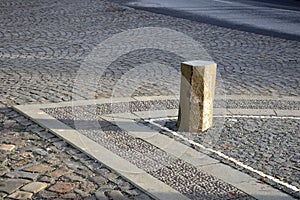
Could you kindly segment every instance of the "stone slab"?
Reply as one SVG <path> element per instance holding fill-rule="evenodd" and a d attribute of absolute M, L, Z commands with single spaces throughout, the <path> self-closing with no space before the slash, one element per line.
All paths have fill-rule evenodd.
<path fill-rule="evenodd" d="M 0 192 L 4 192 L 5 193 L 10 194 L 17 190 L 25 184 L 29 182 L 28 180 L 20 179 L 8 179 L 4 180 L 1 180 L 0 183 Z"/>
<path fill-rule="evenodd" d="M 14 172 L 9 172 L 5 174 L 6 177 L 13 178 L 22 178 L 27 179 L 34 180 L 40 175 L 37 173 L 26 172 L 20 171 L 12 171 Z"/>
<path fill-rule="evenodd" d="M 47 183 L 39 182 L 32 182 L 22 187 L 21 189 L 28 192 L 36 193 L 46 188 L 48 185 Z"/>
<path fill-rule="evenodd" d="M 12 151 L 15 147 L 15 145 L 11 144 L 1 144 L 0 146 L 0 150 L 7 151 Z"/>
<path fill-rule="evenodd" d="M 294 96 L 281 96 L 283 97 L 277 96 L 267 96 L 249 95 L 228 95 L 224 96 L 220 95 L 221 96 L 216 96 L 216 99 L 222 99 L 239 100 L 278 100 L 295 101 L 300 101 L 300 97 Z"/>
<path fill-rule="evenodd" d="M 8 196 L 8 198 L 19 200 L 25 200 L 32 199 L 30 198 L 34 195 L 32 193 L 28 192 L 20 191 L 18 191 Z"/>
<path fill-rule="evenodd" d="M 290 196 L 274 188 L 269 185 L 258 182 L 258 180 L 254 178 L 227 165 L 225 165 L 221 163 L 216 163 L 218 164 L 214 164 L 205 166 L 197 167 L 200 169 L 232 185 L 250 195 L 260 200 L 275 199 L 283 199 L 290 200 L 295 199 Z"/>
<path fill-rule="evenodd" d="M 173 97 L 173 95 L 171 96 L 140 96 L 132 97 L 137 101 L 146 101 L 161 100 L 179 100 L 179 96 L 175 95 Z"/>
<path fill-rule="evenodd" d="M 300 110 L 274 110 L 274 112 L 275 112 L 277 116 L 289 116 L 296 117 L 300 117 Z"/>
<path fill-rule="evenodd" d="M 268 109 L 228 109 L 228 112 L 232 115 L 247 115 L 264 116 L 276 116 L 276 112 L 275 114 L 274 110 Z"/>
<path fill-rule="evenodd" d="M 166 197 L 172 197 L 173 200 L 180 199 L 189 199 L 183 195 L 169 186 L 163 183 L 157 179 L 149 175 L 144 171 L 140 169 L 103 147 L 97 143 L 62 123 L 40 110 L 38 106 L 35 105 L 34 109 L 27 108 L 23 106 L 16 106 L 15 108 L 20 112 L 24 114 L 32 119 L 42 126 L 48 129 L 53 133 L 58 136 L 62 138 L 72 145 L 78 148 L 87 153 L 87 154 L 103 163 L 104 165 L 108 166 L 140 188 L 150 195 L 156 199 L 166 199 Z M 47 106 L 43 105 L 43 109 Z"/>
<path fill-rule="evenodd" d="M 49 188 L 49 190 L 55 192 L 64 194 L 67 193 L 71 192 L 75 187 L 75 184 L 73 183 L 61 182 L 57 182 Z"/>
<path fill-rule="evenodd" d="M 163 118 L 176 117 L 178 114 L 178 109 L 172 109 L 168 110 L 161 110 L 141 112 L 134 112 L 135 115 L 139 117 L 144 119 L 159 118 Z"/>

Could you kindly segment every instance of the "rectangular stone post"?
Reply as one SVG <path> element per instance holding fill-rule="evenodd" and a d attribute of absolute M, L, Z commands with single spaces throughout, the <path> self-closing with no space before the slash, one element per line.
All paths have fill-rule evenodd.
<path fill-rule="evenodd" d="M 180 100 L 178 120 L 177 124 L 179 131 L 199 133 L 206 130 L 212 126 L 213 114 L 213 105 L 215 89 L 216 73 L 217 66 L 214 62 L 197 60 L 193 61 L 185 62 L 181 63 L 181 73 Z"/>

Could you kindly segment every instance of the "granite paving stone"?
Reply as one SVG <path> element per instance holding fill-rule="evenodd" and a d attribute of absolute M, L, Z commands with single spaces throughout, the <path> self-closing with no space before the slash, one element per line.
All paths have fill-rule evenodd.
<path fill-rule="evenodd" d="M 81 196 L 82 198 L 90 196 L 88 195 L 90 194 L 86 192 L 75 188 L 74 191 L 75 192 Z"/>
<path fill-rule="evenodd" d="M 96 193 L 95 191 L 95 196 L 97 200 L 108 200 L 109 198 L 105 195 L 103 191 L 97 191 Z"/>
<path fill-rule="evenodd" d="M 99 185 L 102 185 L 108 182 L 108 180 L 102 176 L 95 176 L 91 177 L 88 179 Z"/>
<path fill-rule="evenodd" d="M 20 200 L 24 200 L 31 199 L 31 198 L 33 194 L 29 192 L 20 191 L 16 191 L 18 192 L 15 192 L 12 194 L 8 196 L 8 198 Z"/>
<path fill-rule="evenodd" d="M 49 190 L 52 191 L 59 193 L 67 193 L 73 190 L 75 186 L 76 185 L 72 183 L 62 182 L 56 182 L 56 184 L 50 187 Z"/>
<path fill-rule="evenodd" d="M 124 196 L 121 192 L 116 190 L 113 190 L 108 192 L 108 197 L 114 200 L 129 200 L 128 198 Z"/>
<path fill-rule="evenodd" d="M 83 199 L 86 200 L 97 200 L 95 196 L 93 195 L 94 196 L 89 196 Z"/>
<path fill-rule="evenodd" d="M 26 185 L 21 188 L 22 190 L 27 191 L 32 193 L 36 193 L 46 188 L 48 185 L 47 183 L 39 182 L 32 182 Z"/>
<path fill-rule="evenodd" d="M 48 174 L 50 177 L 55 178 L 59 178 L 61 176 L 72 172 L 72 171 L 65 167 L 60 167 L 62 168 L 59 168 L 52 172 Z"/>
<path fill-rule="evenodd" d="M 68 194 L 64 194 L 60 196 L 60 198 L 65 199 L 77 199 L 78 198 L 76 194 L 74 193 L 66 193 Z"/>
<path fill-rule="evenodd" d="M 0 146 L 0 150 L 7 151 L 12 151 L 15 147 L 15 145 L 9 144 L 1 144 Z"/>
<path fill-rule="evenodd" d="M 42 199 L 54 199 L 59 196 L 59 194 L 55 192 L 53 192 L 46 190 L 44 190 L 40 192 L 36 195 L 37 199 L 39 198 Z"/>
<path fill-rule="evenodd" d="M 51 184 L 55 183 L 55 179 L 51 177 L 47 176 L 43 176 L 38 179 L 38 180 L 42 182 L 51 183 Z"/>
<path fill-rule="evenodd" d="M 21 178 L 33 180 L 36 180 L 39 175 L 40 174 L 28 172 L 18 171 L 12 171 L 7 173 L 6 172 L 5 177 L 14 178 Z"/>
<path fill-rule="evenodd" d="M 23 171 L 30 172 L 35 172 L 42 173 L 49 172 L 54 170 L 55 169 L 45 164 L 40 164 L 38 165 L 37 165 L 23 169 Z"/>
<path fill-rule="evenodd" d="M 25 184 L 29 182 L 28 180 L 22 179 L 1 179 L 0 186 L 0 192 L 4 192 L 5 193 L 10 194 L 15 191 L 17 190 Z"/>

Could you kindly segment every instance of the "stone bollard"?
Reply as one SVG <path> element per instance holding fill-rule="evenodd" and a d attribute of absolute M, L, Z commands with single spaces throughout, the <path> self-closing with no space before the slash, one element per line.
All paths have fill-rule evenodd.
<path fill-rule="evenodd" d="M 193 61 L 185 62 L 181 63 L 181 73 L 180 100 L 178 120 L 177 125 L 179 129 L 177 130 L 184 132 L 189 132 L 200 133 L 206 130 L 212 126 L 213 114 L 213 105 L 215 89 L 216 73 L 217 66 L 214 62 L 197 60 Z"/>

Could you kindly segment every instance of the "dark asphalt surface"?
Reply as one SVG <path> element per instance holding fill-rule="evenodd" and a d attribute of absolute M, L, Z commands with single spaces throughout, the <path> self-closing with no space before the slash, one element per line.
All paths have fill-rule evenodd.
<path fill-rule="evenodd" d="M 187 19 L 239 30 L 288 39 L 300 41 L 300 1 L 290 0 L 285 1 L 269 0 L 258 1 L 256 0 L 213 0 L 209 1 L 203 0 L 163 0 L 165 1 L 157 0 L 113 0 L 116 2 L 136 8 L 158 13 Z"/>

